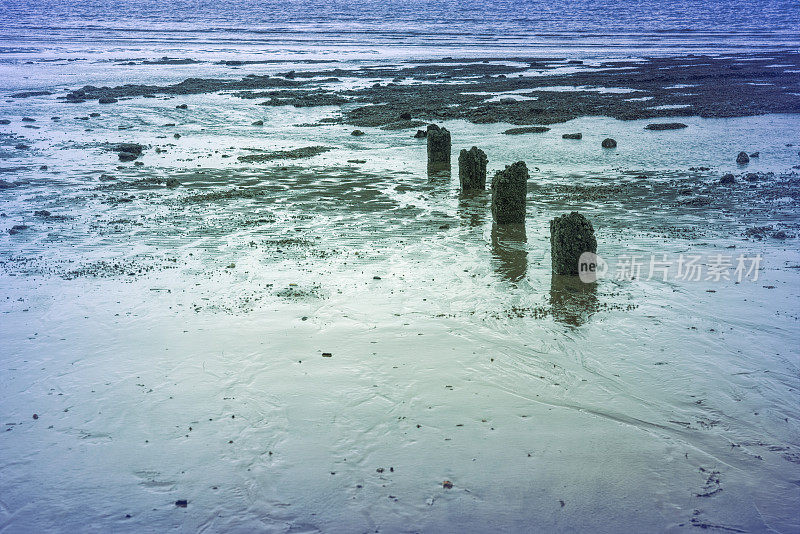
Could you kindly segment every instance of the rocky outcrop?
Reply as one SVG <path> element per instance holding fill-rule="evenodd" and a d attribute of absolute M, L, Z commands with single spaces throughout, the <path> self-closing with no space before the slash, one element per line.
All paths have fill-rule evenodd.
<path fill-rule="evenodd" d="M 451 163 L 451 136 L 449 131 L 445 128 L 441 128 L 434 124 L 430 124 L 427 128 L 427 144 L 428 166 L 429 170 L 449 170 Z"/>
<path fill-rule="evenodd" d="M 745 165 L 749 163 L 750 159 L 747 153 L 743 151 L 738 154 L 738 155 L 736 159 L 737 164 L 741 165 Z"/>

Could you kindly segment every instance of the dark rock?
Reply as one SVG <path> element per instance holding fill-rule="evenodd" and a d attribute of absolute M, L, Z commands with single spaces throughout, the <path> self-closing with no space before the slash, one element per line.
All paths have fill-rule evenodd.
<path fill-rule="evenodd" d="M 417 130 L 416 135 L 415 133 L 414 138 L 426 138 L 427 136 L 427 132 L 424 130 Z"/>
<path fill-rule="evenodd" d="M 567 133 L 562 135 L 563 140 L 564 139 L 577 140 L 581 140 L 582 138 L 582 133 Z"/>
<path fill-rule="evenodd" d="M 116 180 L 116 177 L 112 175 L 105 174 L 101 174 L 98 179 L 101 181 L 112 181 Z"/>
<path fill-rule="evenodd" d="M 258 120 L 251 123 L 252 126 L 263 126 L 264 124 L 263 120 Z"/>
<path fill-rule="evenodd" d="M 134 164 L 134 166 L 144 166 L 144 162 L 140 161 L 135 161 Z"/>
<path fill-rule="evenodd" d="M 403 112 L 405 113 L 401 113 L 399 117 L 400 117 L 401 120 L 411 120 L 412 118 L 412 117 L 411 113 L 407 112 Z"/>
<path fill-rule="evenodd" d="M 0 180 L 0 190 L 13 188 L 16 185 L 13 183 L 2 180 Z"/>
<path fill-rule="evenodd" d="M 656 123 L 648 124 L 644 129 L 656 131 L 673 130 L 687 128 L 686 124 L 676 122 L 674 123 Z"/>
<path fill-rule="evenodd" d="M 542 133 L 546 132 L 550 130 L 550 128 L 542 126 L 529 126 L 525 127 L 512 128 L 504 131 L 503 134 L 510 135 L 518 135 L 528 133 Z"/>
<path fill-rule="evenodd" d="M 7 119 L 0 119 L 0 125 L 9 125 L 11 121 Z"/>
<path fill-rule="evenodd" d="M 451 136 L 449 131 L 445 128 L 441 128 L 434 124 L 430 124 L 427 128 L 427 144 L 428 164 L 429 170 L 440 170 L 449 169 L 451 164 Z"/>
<path fill-rule="evenodd" d="M 736 159 L 737 164 L 741 165 L 745 165 L 749 163 L 749 159 L 750 159 L 747 153 L 742 151 L 738 155 Z"/>
<path fill-rule="evenodd" d="M 732 184 L 735 182 L 735 178 L 733 174 L 729 173 L 721 177 L 719 183 L 725 185 Z"/>
<path fill-rule="evenodd" d="M 602 148 L 610 149 L 615 148 L 617 147 L 617 143 L 614 139 L 610 138 L 607 138 L 603 140 L 601 144 Z"/>
<path fill-rule="evenodd" d="M 474 146 L 468 151 L 464 149 L 460 152 L 458 163 L 459 163 L 459 180 L 462 191 L 477 190 L 485 190 L 486 186 L 486 171 L 488 159 L 485 153 L 480 149 Z"/>
<path fill-rule="evenodd" d="M 52 213 L 46 210 L 36 210 L 38 211 L 34 211 L 34 216 L 41 217 L 49 217 L 51 214 Z"/>
<path fill-rule="evenodd" d="M 166 187 L 171 188 L 177 187 L 180 185 L 180 181 L 178 179 L 174 178 L 168 178 L 166 181 Z"/>
<path fill-rule="evenodd" d="M 22 231 L 29 229 L 29 225 L 14 225 L 13 227 L 7 230 L 7 231 L 10 235 L 14 235 L 19 233 Z"/>
<path fill-rule="evenodd" d="M 24 117 L 20 120 L 22 120 L 22 122 L 36 122 L 36 120 L 32 118 L 28 117 Z"/>
<path fill-rule="evenodd" d="M 253 163 L 258 163 L 281 159 L 296 159 L 313 157 L 331 150 L 331 148 L 324 146 L 310 146 L 287 150 L 282 150 L 259 154 L 253 154 L 238 156 L 238 161 Z"/>
<path fill-rule="evenodd" d="M 351 133 L 352 136 L 362 136 L 366 134 L 362 131 L 357 129 L 355 131 L 354 129 Z"/>
<path fill-rule="evenodd" d="M 757 152 L 752 153 L 748 156 L 751 158 L 758 158 L 760 156 L 760 152 L 757 151 Z"/>
<path fill-rule="evenodd" d="M 39 169 L 43 171 L 44 171 L 48 170 L 48 166 L 46 165 L 41 165 Z"/>
<path fill-rule="evenodd" d="M 92 118 L 100 117 L 101 114 L 96 112 L 94 112 L 89 114 L 89 117 L 94 117 Z"/>
<path fill-rule="evenodd" d="M 26 150 L 30 148 L 30 146 L 25 144 L 20 143 L 20 144 L 15 145 L 15 149 L 22 150 Z"/>
<path fill-rule="evenodd" d="M 188 500 L 184 499 L 181 499 L 174 502 L 176 507 L 186 508 L 188 505 Z"/>
<path fill-rule="evenodd" d="M 184 110 L 188 109 L 188 105 L 186 104 L 180 104 L 176 106 L 176 109 L 180 109 Z"/>
<path fill-rule="evenodd" d="M 519 161 L 496 173 L 491 184 L 492 194 L 491 210 L 495 222 L 499 224 L 520 223 L 525 223 L 527 184 L 529 176 L 527 166 L 523 161 Z"/>
<path fill-rule="evenodd" d="M 172 136 L 176 139 L 180 139 L 182 137 L 181 134 L 177 133 L 176 133 Z"/>
<path fill-rule="evenodd" d="M 127 152 L 118 152 L 118 157 L 120 161 L 125 162 L 132 161 L 138 158 L 138 155 L 133 153 Z"/>
<path fill-rule="evenodd" d="M 789 237 L 786 233 L 785 231 L 781 230 L 774 232 L 771 237 L 777 239 L 786 239 Z"/>
<path fill-rule="evenodd" d="M 578 212 L 572 212 L 550 220 L 552 269 L 554 274 L 565 275 L 579 275 L 579 257 L 586 252 L 597 253 L 597 243 L 591 222 Z"/>
<path fill-rule="evenodd" d="M 117 103 L 118 99 L 111 97 L 101 97 L 97 100 L 99 104 L 108 104 Z"/>
<path fill-rule="evenodd" d="M 755 182 L 759 180 L 760 176 L 756 173 L 747 173 L 745 176 L 746 181 L 751 182 Z"/>
<path fill-rule="evenodd" d="M 111 149 L 115 152 L 121 153 L 123 152 L 133 154 L 135 154 L 137 157 L 141 155 L 145 147 L 143 145 L 136 143 L 118 143 Z"/>

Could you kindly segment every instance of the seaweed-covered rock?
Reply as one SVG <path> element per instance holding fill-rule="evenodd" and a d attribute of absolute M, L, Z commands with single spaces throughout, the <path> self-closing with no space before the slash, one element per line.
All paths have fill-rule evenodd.
<path fill-rule="evenodd" d="M 119 160 L 123 162 L 127 162 L 136 160 L 138 157 L 138 155 L 133 153 L 127 152 L 119 152 L 118 155 Z"/>
<path fill-rule="evenodd" d="M 566 133 L 562 135 L 563 140 L 564 139 L 575 140 L 581 140 L 582 138 L 582 133 Z"/>
<path fill-rule="evenodd" d="M 607 138 L 603 140 L 601 144 L 602 148 L 610 149 L 615 148 L 617 147 L 617 143 L 614 139 L 610 138 Z"/>
<path fill-rule="evenodd" d="M 351 133 L 352 136 L 361 136 L 365 135 L 365 132 L 361 131 L 363 130 L 355 129 L 357 130 L 353 130 Z"/>
<path fill-rule="evenodd" d="M 414 136 L 414 138 L 418 138 L 418 139 L 427 137 L 427 131 L 425 130 L 417 130 L 417 131 Z"/>
<path fill-rule="evenodd" d="M 735 182 L 735 178 L 733 174 L 729 173 L 723 175 L 720 180 L 719 183 L 725 185 L 733 184 Z"/>
<path fill-rule="evenodd" d="M 495 222 L 499 224 L 521 223 L 525 222 L 527 183 L 529 176 L 527 166 L 523 161 L 519 161 L 496 173 L 492 182 L 492 195 L 491 210 Z"/>
<path fill-rule="evenodd" d="M 738 154 L 738 155 L 736 159 L 737 164 L 741 165 L 745 165 L 749 163 L 750 159 L 747 153 L 743 151 Z"/>
<path fill-rule="evenodd" d="M 430 124 L 427 128 L 427 144 L 428 164 L 429 168 L 436 169 L 449 169 L 451 162 L 451 139 L 450 132 L 445 128 L 441 128 L 434 124 Z"/>
<path fill-rule="evenodd" d="M 512 128 L 504 131 L 503 134 L 510 135 L 519 135 L 529 133 L 544 133 L 551 130 L 549 127 L 541 126 L 528 126 L 522 127 Z"/>
<path fill-rule="evenodd" d="M 687 124 L 676 122 L 671 123 L 655 123 L 649 124 L 644 128 L 648 130 L 657 131 L 674 130 L 687 128 Z"/>
<path fill-rule="evenodd" d="M 474 145 L 469 151 L 462 149 L 459 156 L 459 180 L 462 191 L 477 190 L 485 190 L 486 186 L 486 171 L 488 159 L 485 153 Z"/>
<path fill-rule="evenodd" d="M 118 99 L 111 97 L 101 97 L 97 100 L 99 104 L 110 104 L 117 103 Z"/>
<path fill-rule="evenodd" d="M 136 143 L 118 143 L 113 147 L 113 151 L 118 153 L 122 153 L 122 152 L 134 154 L 138 156 L 142 154 L 144 147 L 143 145 Z"/>
<path fill-rule="evenodd" d="M 565 275 L 579 275 L 579 257 L 586 252 L 597 253 L 597 243 L 591 222 L 578 212 L 572 212 L 550 220 L 552 269 L 554 274 Z"/>

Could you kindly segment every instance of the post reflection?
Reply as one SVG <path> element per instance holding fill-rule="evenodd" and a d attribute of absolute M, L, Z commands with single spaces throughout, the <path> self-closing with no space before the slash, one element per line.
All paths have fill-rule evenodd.
<path fill-rule="evenodd" d="M 584 283 L 577 276 L 561 275 L 553 274 L 551 278 L 550 298 L 551 314 L 556 321 L 572 326 L 580 326 L 586 323 L 599 307 L 599 303 L 597 295 L 597 283 Z"/>
<path fill-rule="evenodd" d="M 491 231 L 492 256 L 495 272 L 504 280 L 515 282 L 522 280 L 526 275 L 528 265 L 527 252 L 527 239 L 525 226 L 521 224 L 498 225 L 494 224 Z"/>

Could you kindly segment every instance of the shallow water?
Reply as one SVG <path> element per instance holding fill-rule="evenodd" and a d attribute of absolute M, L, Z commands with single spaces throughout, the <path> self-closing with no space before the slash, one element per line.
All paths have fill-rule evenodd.
<path fill-rule="evenodd" d="M 557 33 L 532 37 L 530 16 L 496 24 L 519 6 L 501 3 L 490 39 L 478 32 L 465 42 L 461 10 L 423 26 L 412 8 L 382 32 L 371 25 L 382 16 L 367 9 L 367 29 L 343 29 L 328 15 L 298 25 L 287 39 L 284 19 L 266 17 L 246 37 L 224 17 L 198 29 L 191 9 L 169 17 L 150 1 L 136 6 L 153 18 L 139 33 L 111 14 L 87 28 L 93 5 L 85 2 L 54 22 L 49 2 L 15 4 L 3 16 L 31 12 L 0 32 L 8 44 L 0 66 L 3 94 L 44 88 L 58 94 L 0 101 L 0 179 L 13 186 L 0 190 L 0 395 L 0 531 L 228 531 L 232 532 L 477 531 L 799 531 L 800 490 L 798 304 L 800 277 L 797 114 L 715 119 L 681 117 L 683 131 L 645 131 L 646 122 L 589 117 L 558 124 L 545 134 L 502 135 L 511 125 L 449 121 L 454 153 L 476 144 L 488 153 L 490 174 L 519 159 L 531 169 L 525 228 L 493 228 L 487 194 L 460 196 L 457 176 L 427 176 L 424 143 L 401 131 L 361 127 L 367 135 L 354 138 L 348 125 L 302 126 L 341 113 L 340 107 L 267 107 L 226 94 L 129 99 L 112 106 L 61 103 L 56 95 L 85 84 L 174 83 L 191 76 L 230 77 L 320 68 L 302 59 L 331 58 L 327 67 L 358 68 L 360 58 L 459 55 L 539 49 L 591 58 L 687 50 L 738 50 L 757 41 L 767 47 L 797 41 L 789 23 L 796 3 L 764 1 L 741 18 L 738 4 L 715 3 L 693 31 L 661 35 L 653 21 L 683 20 L 673 2 L 633 37 L 620 25 L 600 33 L 627 3 L 592 3 L 588 32 L 574 41 L 569 18 Z M 626 254 L 762 254 L 758 281 L 601 280 L 592 286 L 550 275 L 549 220 L 578 209 L 596 225 L 600 254 L 612 261 Z M 237 157 L 318 145 L 332 149 L 313 158 L 246 165 Z M 163 55 L 198 58 L 201 64 L 164 66 L 115 64 L 110 58 L 155 58 Z M 109 142 L 148 144 L 139 167 L 118 162 Z M 764 225 L 786 232 L 787 239 L 747 237 L 746 230 Z M 279 63 L 226 67 L 213 62 L 227 58 L 287 60 Z M 740 150 L 761 152 L 746 168 L 735 165 Z M 718 178 L 735 172 L 737 184 L 721 193 Z M 341 87 L 364 87 L 364 78 L 341 78 Z M 742 178 L 745 172 L 775 173 L 751 183 Z M 605 136 L 619 141 L 613 152 L 599 148 Z M 561 59 L 551 75 L 577 70 Z M 306 43 L 318 31 L 337 42 Z M 441 25 L 452 25 L 450 33 L 430 45 Z M 727 20 L 724 40 L 712 30 Z M 165 178 L 178 178 L 180 187 L 166 188 Z M 560 138 L 583 131 L 581 142 Z"/>

